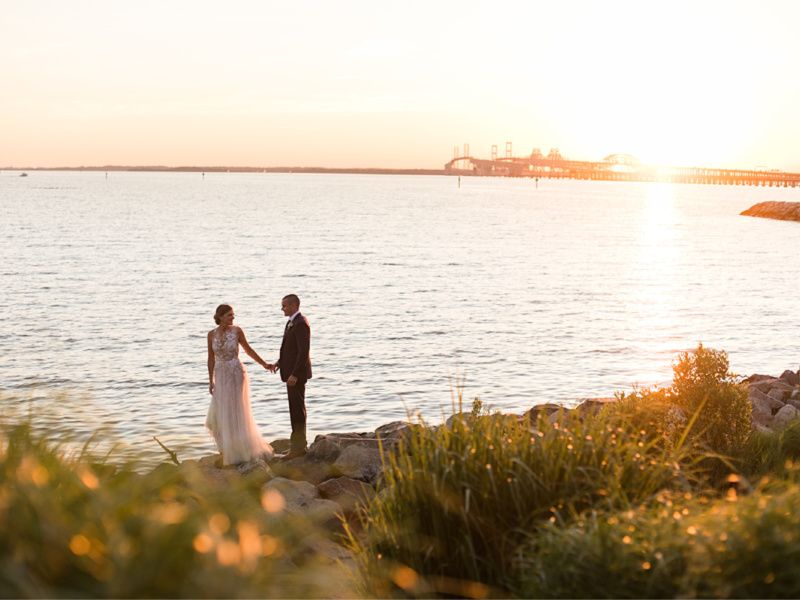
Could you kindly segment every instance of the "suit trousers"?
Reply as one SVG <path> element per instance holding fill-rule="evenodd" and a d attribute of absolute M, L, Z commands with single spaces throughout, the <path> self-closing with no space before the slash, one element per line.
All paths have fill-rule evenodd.
<path fill-rule="evenodd" d="M 291 451 L 302 451 L 306 450 L 307 443 L 306 434 L 306 420 L 305 389 L 306 381 L 302 380 L 298 380 L 294 386 L 286 385 L 289 404 L 290 416 L 292 431 L 290 439 L 291 447 Z"/>

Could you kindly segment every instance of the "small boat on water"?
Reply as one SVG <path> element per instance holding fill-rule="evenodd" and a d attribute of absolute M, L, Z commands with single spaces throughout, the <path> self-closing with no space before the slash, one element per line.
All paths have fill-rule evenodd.
<path fill-rule="evenodd" d="M 24 172 L 20 174 L 20 177 L 27 177 L 28 175 L 28 174 Z"/>

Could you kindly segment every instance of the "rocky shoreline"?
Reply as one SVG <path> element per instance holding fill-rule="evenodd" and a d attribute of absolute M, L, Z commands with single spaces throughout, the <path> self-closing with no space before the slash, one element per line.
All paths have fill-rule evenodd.
<path fill-rule="evenodd" d="M 359 505 L 370 500 L 381 489 L 382 456 L 394 449 L 400 440 L 422 425 L 397 420 L 369 432 L 331 433 L 317 436 L 305 456 L 284 461 L 280 455 L 288 451 L 289 440 L 281 439 L 272 442 L 278 456 L 269 462 L 260 459 L 233 467 L 222 467 L 220 454 L 210 455 L 197 460 L 187 460 L 180 463 L 178 469 L 198 470 L 211 485 L 224 487 L 243 477 L 251 486 L 260 486 L 262 502 L 267 510 L 305 516 L 335 528 L 341 525 L 340 515 L 347 519 L 353 515 Z M 800 416 L 800 371 L 787 370 L 777 377 L 755 373 L 740 382 L 747 387 L 752 409 L 752 423 L 755 430 L 766 432 L 779 430 Z M 533 421 L 542 413 L 551 420 L 558 419 L 563 411 L 593 414 L 616 398 L 589 398 L 571 409 L 552 403 L 540 404 L 519 415 L 500 415 L 505 418 Z M 443 426 L 450 426 L 453 420 L 462 415 L 452 415 Z"/>
<path fill-rule="evenodd" d="M 781 220 L 800 221 L 800 202 L 788 202 L 768 201 L 756 204 L 740 213 L 740 215 Z"/>

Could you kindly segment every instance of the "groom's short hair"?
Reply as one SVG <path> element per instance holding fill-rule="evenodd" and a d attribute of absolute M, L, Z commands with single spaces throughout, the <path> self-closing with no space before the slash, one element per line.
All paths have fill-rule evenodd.
<path fill-rule="evenodd" d="M 300 300 L 298 296 L 294 294 L 289 294 L 285 296 L 284 295 L 283 300 L 287 301 L 292 304 L 296 304 L 299 308 L 300 304 Z"/>

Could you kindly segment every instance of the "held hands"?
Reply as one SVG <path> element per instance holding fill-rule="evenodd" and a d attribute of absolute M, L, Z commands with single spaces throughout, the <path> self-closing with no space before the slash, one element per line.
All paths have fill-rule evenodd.
<path fill-rule="evenodd" d="M 268 363 L 263 364 L 264 368 L 272 373 L 275 373 L 277 369 L 277 365 L 276 364 Z"/>

